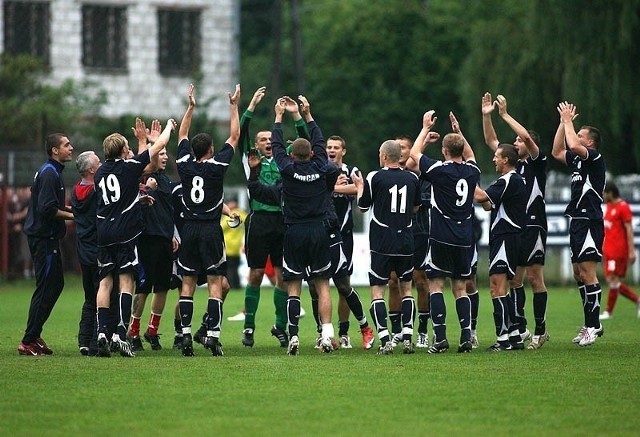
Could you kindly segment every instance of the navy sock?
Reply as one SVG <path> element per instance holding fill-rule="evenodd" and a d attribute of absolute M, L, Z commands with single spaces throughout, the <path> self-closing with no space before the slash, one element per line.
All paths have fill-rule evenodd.
<path fill-rule="evenodd" d="M 546 331 L 546 315 L 547 301 L 548 295 L 547 291 L 542 291 L 544 292 L 534 293 L 533 298 L 533 308 L 535 323 L 536 325 L 534 335 L 543 335 Z"/>
<path fill-rule="evenodd" d="M 430 293 L 431 316 L 435 337 L 435 342 L 439 342 L 446 339 L 446 307 L 443 294 L 440 292 Z"/>
<path fill-rule="evenodd" d="M 180 312 L 181 324 L 183 334 L 186 333 L 191 333 L 191 327 L 193 312 L 193 296 L 181 296 L 179 299 L 179 308 Z"/>
<path fill-rule="evenodd" d="M 460 338 L 460 344 L 470 340 L 471 336 L 471 304 L 470 300 L 467 295 L 456 299 L 456 309 L 459 321 L 461 331 Z"/>
<path fill-rule="evenodd" d="M 287 301 L 287 309 L 289 329 L 289 333 L 290 337 L 298 335 L 299 331 L 299 327 L 298 325 L 301 305 L 299 296 L 290 296 Z"/>
<path fill-rule="evenodd" d="M 403 297 L 401 305 L 401 317 L 403 329 L 403 340 L 411 340 L 412 336 L 411 334 L 404 334 L 404 328 L 408 330 L 413 330 L 413 322 L 415 317 L 416 309 L 415 305 L 415 301 L 413 297 Z"/>

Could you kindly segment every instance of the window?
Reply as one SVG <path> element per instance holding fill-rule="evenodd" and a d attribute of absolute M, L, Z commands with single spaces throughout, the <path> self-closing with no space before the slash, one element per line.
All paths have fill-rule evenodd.
<path fill-rule="evenodd" d="M 82 5 L 82 51 L 82 64 L 87 67 L 102 69 L 127 71 L 127 26 L 126 7 L 115 7 L 95 5 Z"/>
<path fill-rule="evenodd" d="M 50 32 L 50 18 L 49 3 L 43 2 L 30 2 L 4 1 L 4 50 L 14 55 L 25 54 L 39 58 L 48 64 L 49 60 Z"/>
<path fill-rule="evenodd" d="M 201 56 L 201 23 L 199 10 L 192 10 L 158 9 L 159 35 L 159 72 L 164 75 L 172 75 L 191 74 L 200 70 Z"/>

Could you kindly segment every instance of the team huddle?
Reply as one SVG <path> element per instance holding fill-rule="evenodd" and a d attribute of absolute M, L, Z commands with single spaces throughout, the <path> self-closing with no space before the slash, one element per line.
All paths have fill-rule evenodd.
<path fill-rule="evenodd" d="M 443 293 L 449 279 L 460 329 L 457 351 L 464 354 L 480 347 L 476 331 L 479 297 L 475 279 L 477 267 L 475 202 L 491 213 L 489 241 L 489 274 L 496 338 L 488 350 L 493 352 L 541 348 L 550 337 L 546 326 L 547 292 L 543 274 L 547 232 L 545 194 L 547 157 L 540 150 L 536 133 L 526 129 L 508 113 L 506 98 L 486 93 L 481 100 L 485 142 L 494 152 L 493 160 L 498 177 L 490 186 L 480 188 L 480 168 L 453 112 L 448 115 L 452 131 L 442 137 L 435 129 L 437 118 L 432 110 L 425 113 L 417 139 L 399 135 L 379 146 L 380 168 L 365 174 L 342 161 L 347 151 L 345 140 L 339 136 L 324 137 L 305 97 L 276 99 L 273 129 L 258 131 L 253 142 L 249 129 L 254 109 L 265 96 L 265 87 L 256 90 L 246 111 L 239 117 L 240 86 L 229 94 L 230 134 L 222 147 L 214 149 L 210 134 L 188 135 L 196 103 L 193 84 L 188 89 L 189 104 L 179 126 L 177 164 L 180 181 L 171 181 L 165 173 L 168 158 L 166 148 L 177 123 L 169 119 L 164 128 L 155 120 L 148 129 L 139 118 L 134 129 L 139 151 L 134 156 L 124 135 L 112 134 L 103 140 L 104 164 L 94 152 L 84 152 L 75 160 L 82 179 L 73 189 L 71 214 L 58 197 L 48 202 L 50 230 L 29 233 L 29 218 L 25 228 L 31 245 L 42 244 L 42 256 L 56 251 L 48 247 L 64 235 L 53 223 L 73 219 L 76 223 L 85 297 L 78 340 L 82 355 L 133 357 L 142 348 L 140 320 L 147 296 L 153 292 L 150 321 L 143 336 L 153 349 L 161 349 L 158 330 L 169 289 L 180 289 L 174 317 L 174 346 L 185 356 L 194 356 L 194 341 L 203 345 L 214 356 L 224 356 L 221 335 L 224 301 L 229 288 L 221 217 L 237 218 L 224 202 L 224 176 L 239 146 L 245 168 L 251 211 L 245 222 L 245 248 L 249 272 L 245 294 L 245 316 L 241 343 L 253 348 L 261 284 L 268 262 L 273 266 L 275 320 L 270 332 L 290 356 L 301 351 L 298 322 L 303 279 L 308 283 L 317 331 L 316 348 L 325 353 L 353 347 L 349 333 L 350 313 L 357 319 L 364 349 L 373 349 L 377 332 L 379 355 L 391 354 L 399 346 L 408 355 L 423 347 L 430 354 L 446 352 L 450 347 L 446 321 L 447 311 Z M 600 131 L 588 125 L 575 130 L 576 106 L 564 101 L 557 107 L 560 119 L 550 155 L 571 168 L 571 200 L 565 212 L 570 219 L 571 259 L 583 306 L 584 325 L 572 342 L 585 347 L 604 334 L 599 319 L 601 293 L 595 267 L 601 261 L 604 233 L 602 204 L 605 187 L 605 165 L 599 151 Z M 34 256 L 37 284 L 25 336 L 17 349 L 22 356 L 54 353 L 40 336 L 46 317 L 36 306 L 53 307 L 64 284 L 60 265 Z M 353 207 L 370 212 L 370 326 L 360 297 L 352 285 Z M 36 174 L 33 191 L 48 177 L 59 186 L 63 163 L 71 159 L 72 146 L 64 134 L 54 134 L 46 144 L 50 159 Z M 200 327 L 192 329 L 196 285 L 206 283 L 209 295 Z M 499 142 L 491 121 L 494 109 L 517 135 L 514 144 Z M 530 332 L 525 315 L 525 274 L 532 288 L 535 327 Z M 293 119 L 298 137 L 288 143 L 281 128 L 285 117 Z M 330 278 L 339 292 L 337 336 L 334 329 Z M 423 154 L 441 140 L 441 161 Z M 39 199 L 33 195 L 30 216 L 35 218 Z M 430 319 L 434 337 L 427 334 Z"/>

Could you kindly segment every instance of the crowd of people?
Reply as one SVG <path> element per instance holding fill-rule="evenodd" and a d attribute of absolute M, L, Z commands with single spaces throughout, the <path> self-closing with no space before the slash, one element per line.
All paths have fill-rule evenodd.
<path fill-rule="evenodd" d="M 380 168 L 365 174 L 344 162 L 348 145 L 340 135 L 324 136 L 305 96 L 276 98 L 273 127 L 251 135 L 249 129 L 254 110 L 266 95 L 266 87 L 258 88 L 241 117 L 239 111 L 240 85 L 229 95 L 230 137 L 218 148 L 206 132 L 190 136 L 191 120 L 196 107 L 195 86 L 188 86 L 188 105 L 181 122 L 153 120 L 149 127 L 138 117 L 133 128 L 138 150 L 134 154 L 125 135 L 115 132 L 103 140 L 104 163 L 95 151 L 83 152 L 74 160 L 81 180 L 72 188 L 70 207 L 65 203 L 64 164 L 73 160 L 73 147 L 67 135 L 57 132 L 46 139 L 48 159 L 35 175 L 24 225 L 36 279 L 25 334 L 17 348 L 20 355 L 37 356 L 54 352 L 41 337 L 44 326 L 65 284 L 59 244 L 65 233 L 65 221 L 74 221 L 85 296 L 79 325 L 78 345 L 81 355 L 134 357 L 148 343 L 153 351 L 161 349 L 159 330 L 169 290 L 178 288 L 179 297 L 173 312 L 175 347 L 187 358 L 196 355 L 194 343 L 199 343 L 214 356 L 225 355 L 221 339 L 224 301 L 230 287 L 239 287 L 237 268 L 242 242 L 235 230 L 244 221 L 244 245 L 249 272 L 245 292 L 244 326 L 238 340 L 246 347 L 255 347 L 256 318 L 266 266 L 272 265 L 274 320 L 269 330 L 288 355 L 298 355 L 304 347 L 298 334 L 303 280 L 308 284 L 317 331 L 316 348 L 324 353 L 354 347 L 349 333 L 351 313 L 357 321 L 363 349 L 371 349 L 378 338 L 377 354 L 388 355 L 398 348 L 408 355 L 421 348 L 433 355 L 450 349 L 444 288 L 450 285 L 460 330 L 456 351 L 464 354 L 478 348 L 477 236 L 474 201 L 491 213 L 489 241 L 489 276 L 496 339 L 487 350 L 494 352 L 541 348 L 550 338 L 546 320 L 548 294 L 544 280 L 547 226 L 544 197 L 547 158 L 539 146 L 539 138 L 508 113 L 506 97 L 484 94 L 481 105 L 485 143 L 493 151 L 497 180 L 486 187 L 480 187 L 480 171 L 473 151 L 453 113 L 449 113 L 450 134 L 437 133 L 435 111 L 426 111 L 416 141 L 403 134 L 382 142 L 378 150 Z M 630 210 L 612 183 L 605 184 L 605 163 L 598 150 L 602 142 L 598 128 L 586 125 L 575 131 L 576 107 L 567 101 L 558 104 L 559 122 L 550 155 L 571 169 L 571 199 L 564 213 L 570 218 L 570 245 L 574 276 L 582 300 L 583 326 L 572 341 L 581 346 L 591 346 L 605 332 L 600 320 L 610 318 L 618 292 L 638 303 L 638 297 L 622 282 L 628 264 L 635 261 Z M 371 295 L 368 318 L 361 297 L 351 285 L 354 205 L 364 212 L 371 210 L 369 231 Z M 224 197 L 224 176 L 236 151 L 242 154 L 250 200 L 250 213 L 246 216 Z M 166 174 L 168 143 L 178 127 L 177 165 L 179 180 L 173 181 Z M 193 329 L 194 295 L 198 285 L 204 285 L 209 293 L 201 324 Z M 606 278 L 610 288 L 607 310 L 600 315 L 601 287 L 595 270 L 604 253 Z M 491 120 L 495 110 L 516 135 L 514 143 L 499 142 Z M 532 290 L 534 326 L 530 329 L 525 314 L 525 275 Z M 338 334 L 334 328 L 330 279 L 338 291 Z M 282 124 L 288 117 L 296 127 L 297 137 L 290 142 L 284 137 Z M 425 149 L 441 142 L 442 160 L 426 156 Z M 149 293 L 151 297 L 149 322 L 143 332 L 141 319 Z M 427 333 L 430 319 L 434 337 Z M 603 195 L 608 205 L 603 216 Z M 419 321 L 414 339 L 415 315 Z"/>

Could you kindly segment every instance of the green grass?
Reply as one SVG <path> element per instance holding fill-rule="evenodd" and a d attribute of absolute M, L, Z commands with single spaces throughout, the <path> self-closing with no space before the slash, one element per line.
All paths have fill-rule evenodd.
<path fill-rule="evenodd" d="M 48 357 L 19 357 L 15 351 L 23 331 L 33 284 L 29 281 L 0 284 L 0 432 L 4 435 L 297 435 L 460 435 L 630 435 L 638 433 L 640 396 L 638 321 L 634 306 L 621 298 L 613 319 L 605 323 L 606 333 L 593 347 L 579 348 L 570 342 L 582 320 L 578 293 L 568 289 L 555 289 L 550 292 L 548 318 L 551 341 L 539 350 L 489 354 L 480 349 L 464 356 L 452 352 L 432 357 L 421 351 L 413 355 L 376 356 L 374 352 L 356 348 L 323 355 L 314 350 L 314 324 L 311 314 L 301 320 L 301 351 L 299 357 L 288 357 L 268 331 L 273 311 L 271 292 L 265 291 L 259 308 L 255 347 L 250 349 L 240 346 L 241 323 L 224 321 L 222 336 L 226 357 L 214 358 L 198 346 L 195 358 L 188 360 L 169 348 L 172 341 L 172 308 L 177 296 L 171 293 L 161 327 L 163 351 L 144 350 L 135 359 L 82 357 L 78 354 L 76 337 L 82 299 L 78 277 L 69 276 L 62 296 L 44 330 L 43 336 L 56 353 Z M 491 304 L 487 290 L 481 290 L 480 346 L 488 347 L 494 340 Z M 243 306 L 243 292 L 232 290 L 225 304 L 226 315 L 233 315 Z M 455 341 L 459 335 L 451 296 L 447 296 L 449 312 L 449 339 Z M 196 314 L 205 308 L 205 291 L 196 292 Z M 358 345 L 359 335 L 352 320 L 352 337 Z M 310 313 L 308 295 L 303 295 L 303 307 Z M 368 291 L 359 290 L 368 309 Z M 142 322 L 147 321 L 148 307 Z"/>

